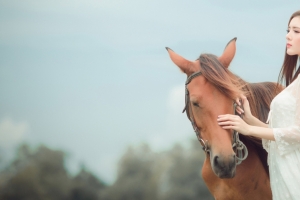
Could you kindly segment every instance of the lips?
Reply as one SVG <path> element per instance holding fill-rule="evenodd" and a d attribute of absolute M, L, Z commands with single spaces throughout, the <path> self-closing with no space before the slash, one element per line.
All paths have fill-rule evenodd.
<path fill-rule="evenodd" d="M 288 43 L 287 44 L 287 48 L 291 47 L 292 45 Z"/>

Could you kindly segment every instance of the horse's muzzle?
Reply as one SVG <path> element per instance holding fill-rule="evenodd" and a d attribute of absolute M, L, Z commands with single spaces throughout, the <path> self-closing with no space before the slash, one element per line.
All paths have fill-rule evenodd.
<path fill-rule="evenodd" d="M 235 176 L 236 168 L 236 158 L 234 154 L 229 156 L 219 155 L 215 155 L 211 160 L 212 169 L 217 176 L 222 179 L 228 178 L 232 178 Z"/>

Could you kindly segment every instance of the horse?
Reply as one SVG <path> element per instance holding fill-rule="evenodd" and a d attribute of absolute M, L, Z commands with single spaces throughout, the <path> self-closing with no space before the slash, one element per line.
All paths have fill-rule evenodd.
<path fill-rule="evenodd" d="M 233 114 L 235 109 L 235 101 L 242 93 L 247 97 L 253 115 L 262 121 L 266 122 L 270 108 L 270 104 L 272 100 L 283 88 L 275 82 L 248 83 L 230 71 L 229 66 L 235 55 L 236 49 L 236 38 L 232 38 L 226 46 L 221 56 L 218 57 L 212 54 L 201 54 L 197 60 L 191 61 L 184 58 L 166 46 L 166 48 L 173 63 L 178 66 L 181 71 L 187 75 L 186 90 L 186 108 L 187 116 L 191 121 L 197 136 L 204 149 L 206 156 L 202 168 L 201 175 L 208 189 L 215 199 L 220 200 L 235 200 L 272 199 L 267 161 L 267 152 L 263 149 L 261 139 L 250 136 L 239 135 L 240 142 L 245 145 L 248 151 L 248 156 L 243 162 L 238 163 L 237 151 L 233 144 L 235 139 L 235 133 L 231 130 L 226 130 L 217 124 L 217 116 L 223 114 Z"/>

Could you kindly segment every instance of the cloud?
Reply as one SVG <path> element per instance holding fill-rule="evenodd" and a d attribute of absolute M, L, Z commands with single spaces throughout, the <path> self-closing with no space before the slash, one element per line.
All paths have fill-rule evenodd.
<path fill-rule="evenodd" d="M 185 113 L 181 113 L 185 104 L 185 100 L 184 99 L 185 95 L 185 91 L 184 84 L 183 84 L 179 86 L 174 86 L 169 92 L 168 98 L 166 103 L 168 108 L 166 118 L 165 125 L 163 129 L 156 132 L 152 134 L 148 141 L 149 141 L 150 145 L 154 150 L 159 151 L 167 149 L 172 147 L 175 143 L 179 143 L 182 145 L 188 145 L 191 138 L 193 138 L 193 130 L 189 121 L 187 118 Z"/>
<path fill-rule="evenodd" d="M 1 120 L 0 125 L 0 138 L 1 138 L 0 142 L 0 146 L 5 149 L 10 148 L 15 145 L 21 142 L 25 137 L 29 129 L 29 125 L 28 123 L 24 121 L 20 122 L 16 122 L 14 121 L 10 118 L 5 118 Z"/>
<path fill-rule="evenodd" d="M 185 88 L 183 83 L 182 85 L 173 87 L 170 92 L 169 95 L 167 103 L 168 107 L 168 112 L 166 124 L 166 129 L 167 133 L 171 134 L 174 139 L 174 142 L 180 141 L 183 139 L 187 138 L 191 138 L 193 135 L 193 130 L 189 120 L 188 119 L 186 115 L 186 113 L 182 113 L 182 111 L 185 105 Z"/>
<path fill-rule="evenodd" d="M 185 103 L 184 99 L 185 93 L 185 88 L 183 83 L 182 85 L 173 87 L 170 92 L 169 95 L 168 100 L 168 104 L 167 104 L 170 111 L 171 112 L 178 113 L 179 108 L 183 108 Z"/>

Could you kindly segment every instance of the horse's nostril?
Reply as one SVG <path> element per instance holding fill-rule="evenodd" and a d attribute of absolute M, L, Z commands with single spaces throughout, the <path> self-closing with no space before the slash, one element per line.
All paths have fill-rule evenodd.
<path fill-rule="evenodd" d="M 233 178 L 235 174 L 236 165 L 235 164 L 235 155 L 231 155 L 233 154 L 225 156 L 223 155 L 213 156 L 211 160 L 212 167 L 214 172 L 218 177 L 223 179 L 226 178 Z"/>
<path fill-rule="evenodd" d="M 218 166 L 219 160 L 218 162 L 219 156 L 215 156 L 213 160 L 214 165 L 217 166 Z"/>

